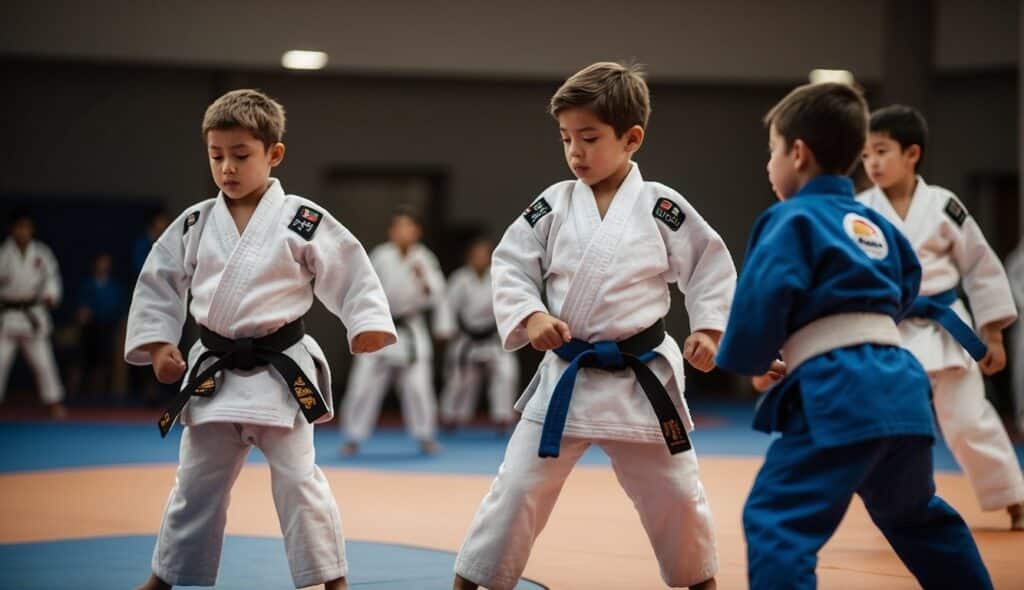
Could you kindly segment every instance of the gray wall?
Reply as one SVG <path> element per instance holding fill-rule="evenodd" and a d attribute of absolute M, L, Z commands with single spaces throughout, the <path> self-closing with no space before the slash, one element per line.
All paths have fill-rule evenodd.
<path fill-rule="evenodd" d="M 198 129 L 205 105 L 223 89 L 244 86 L 260 87 L 280 99 L 288 111 L 287 158 L 278 172 L 287 190 L 314 198 L 325 189 L 325 171 L 333 165 L 380 167 L 434 167 L 449 171 L 449 193 L 441 218 L 456 225 L 480 220 L 499 232 L 548 184 L 570 176 L 562 158 L 557 133 L 544 108 L 558 82 L 523 82 L 405 79 L 275 73 L 220 74 L 215 71 L 19 61 L 4 64 L 12 92 L 0 93 L 0 126 L 5 132 L 0 193 L 108 195 L 112 198 L 150 196 L 163 198 L 173 212 L 214 193 Z M 772 199 L 764 171 L 766 140 L 759 118 L 789 87 L 773 85 L 696 85 L 652 84 L 654 110 L 648 137 L 637 159 L 646 177 L 670 184 L 692 201 L 726 239 L 739 260 L 751 222 Z M 931 109 L 932 141 L 924 171 L 929 180 L 966 194 L 968 175 L 980 171 L 1017 171 L 1018 90 L 1014 70 L 979 75 L 938 77 L 932 85 Z M 334 212 L 344 221 L 359 211 Z M 366 243 L 375 243 L 379 236 L 360 236 Z"/>

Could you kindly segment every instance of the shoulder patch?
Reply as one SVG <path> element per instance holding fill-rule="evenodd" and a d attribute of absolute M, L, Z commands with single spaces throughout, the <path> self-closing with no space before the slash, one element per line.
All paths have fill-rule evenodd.
<path fill-rule="evenodd" d="M 849 238 L 871 259 L 880 260 L 888 256 L 889 248 L 885 237 L 880 227 L 866 217 L 851 212 L 846 214 L 843 219 L 843 227 Z"/>
<path fill-rule="evenodd" d="M 200 212 L 197 210 L 189 213 L 184 222 L 183 229 L 183 235 L 187 234 L 189 230 L 198 220 L 200 216 Z"/>
<path fill-rule="evenodd" d="M 686 216 L 678 205 L 671 200 L 666 198 L 660 198 L 656 203 L 652 213 L 655 218 L 661 221 L 673 231 L 677 231 L 685 221 Z"/>
<path fill-rule="evenodd" d="M 552 211 L 552 209 L 548 202 L 542 197 L 537 200 L 523 212 L 523 218 L 528 222 L 531 227 L 534 227 L 539 220 Z"/>
<path fill-rule="evenodd" d="M 959 201 L 954 197 L 950 197 L 943 211 L 959 226 L 962 226 L 966 219 L 967 215 L 967 211 Z"/>
<path fill-rule="evenodd" d="M 301 206 L 287 227 L 308 241 L 312 238 L 322 218 L 322 214 L 318 211 L 306 206 Z"/>

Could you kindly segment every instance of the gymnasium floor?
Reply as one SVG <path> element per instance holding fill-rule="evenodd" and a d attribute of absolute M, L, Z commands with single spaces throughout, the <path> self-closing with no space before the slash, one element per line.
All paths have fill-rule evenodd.
<path fill-rule="evenodd" d="M 9 408 L 0 408 L 0 590 L 65 587 L 105 589 L 131 588 L 149 574 L 149 558 L 166 496 L 173 482 L 180 428 L 161 441 L 152 420 L 157 412 L 73 410 L 69 423 L 53 424 Z M 384 428 L 365 446 L 363 454 L 347 460 L 337 454 L 341 440 L 335 427 L 320 427 L 316 439 L 318 459 L 338 499 L 348 542 L 351 587 L 381 590 L 449 588 L 454 555 L 476 507 L 499 464 L 507 438 L 481 427 L 441 437 L 443 452 L 431 458 L 419 455 L 413 442 L 398 428 Z M 633 589 L 662 588 L 653 554 L 629 500 L 619 488 L 604 456 L 594 449 L 584 457 L 568 481 L 545 532 L 538 541 L 520 588 L 585 589 Z M 702 475 L 716 518 L 721 567 L 719 588 L 746 588 L 744 546 L 740 521 L 740 509 L 770 439 L 748 429 L 753 404 L 697 399 L 690 401 L 699 426 L 693 437 L 701 460 Z M 260 453 L 254 450 L 234 489 L 218 589 L 291 588 L 270 489 L 269 472 Z M 821 554 L 818 570 L 820 588 L 916 588 L 915 582 L 871 524 L 861 504 L 856 500 L 837 534 Z M 1024 589 L 1024 533 L 1009 533 L 1004 512 L 982 513 L 948 451 L 940 444 L 935 449 L 939 493 L 961 511 L 974 533 L 998 589 Z M 1024 461 L 1024 445 L 1017 445 L 1018 456 Z"/>

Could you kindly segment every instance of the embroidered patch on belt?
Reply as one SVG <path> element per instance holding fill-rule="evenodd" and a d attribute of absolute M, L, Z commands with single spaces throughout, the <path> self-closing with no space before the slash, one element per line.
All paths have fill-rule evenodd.
<path fill-rule="evenodd" d="M 203 397 L 208 396 L 215 392 L 217 388 L 217 384 L 214 377 L 210 376 L 203 382 L 196 386 L 194 391 L 194 395 Z"/>
<path fill-rule="evenodd" d="M 685 220 L 686 216 L 678 205 L 669 199 L 665 198 L 660 198 L 657 202 L 652 213 L 655 218 L 663 222 L 673 231 L 677 231 L 681 226 Z"/>
<path fill-rule="evenodd" d="M 967 211 L 959 201 L 955 198 L 951 197 L 945 206 L 944 211 L 958 226 L 962 226 L 967 216 Z"/>
<path fill-rule="evenodd" d="M 307 410 L 311 408 L 317 404 L 317 400 L 313 391 L 301 376 L 297 376 L 292 385 L 293 394 L 294 394 L 298 402 Z"/>
<path fill-rule="evenodd" d="M 523 216 L 525 220 L 529 223 L 531 227 L 534 227 L 539 220 L 552 211 L 552 209 L 548 202 L 543 198 L 540 198 L 524 211 Z"/>
<path fill-rule="evenodd" d="M 322 214 L 313 209 L 302 205 L 287 227 L 308 241 L 312 238 L 315 231 L 322 218 Z"/>
<path fill-rule="evenodd" d="M 185 218 L 183 230 L 183 235 L 187 234 L 189 230 L 198 220 L 200 215 L 200 211 L 193 211 Z"/>

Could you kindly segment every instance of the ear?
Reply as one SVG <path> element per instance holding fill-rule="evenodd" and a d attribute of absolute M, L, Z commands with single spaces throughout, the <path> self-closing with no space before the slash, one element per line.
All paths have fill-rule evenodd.
<path fill-rule="evenodd" d="M 276 142 L 270 149 L 270 167 L 276 167 L 282 162 L 285 152 L 285 145 L 280 142 Z"/>
<path fill-rule="evenodd" d="M 790 149 L 790 154 L 794 162 L 796 170 L 801 171 L 806 170 L 809 165 L 813 162 L 813 153 L 804 141 L 800 139 L 795 139 Z"/>
<path fill-rule="evenodd" d="M 911 165 L 916 166 L 920 160 L 921 156 L 921 147 L 917 144 L 912 144 L 906 148 L 903 152 L 904 156 Z"/>
<path fill-rule="evenodd" d="M 635 125 L 625 131 L 624 136 L 626 140 L 625 149 L 630 154 L 635 153 L 642 145 L 645 135 L 644 129 L 639 125 Z"/>

